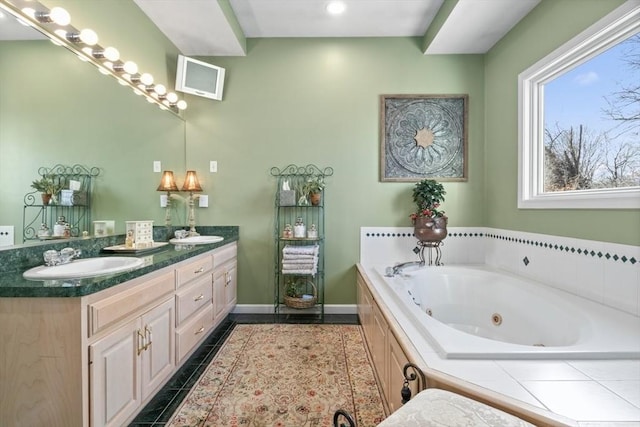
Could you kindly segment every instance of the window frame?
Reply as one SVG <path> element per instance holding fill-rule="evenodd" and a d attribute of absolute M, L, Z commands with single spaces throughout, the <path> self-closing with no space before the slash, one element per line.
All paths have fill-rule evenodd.
<path fill-rule="evenodd" d="M 544 125 L 543 112 L 544 100 L 543 85 L 563 73 L 587 61 L 640 30 L 640 3 L 636 0 L 629 0 L 581 33 L 518 75 L 518 209 L 640 209 L 640 186 L 617 188 L 581 190 L 556 192 L 543 192 Z"/>

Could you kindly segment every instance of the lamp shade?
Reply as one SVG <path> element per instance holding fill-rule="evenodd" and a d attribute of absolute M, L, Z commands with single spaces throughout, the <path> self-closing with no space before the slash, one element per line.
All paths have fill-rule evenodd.
<path fill-rule="evenodd" d="M 173 171 L 164 171 L 162 175 L 161 182 L 156 191 L 179 191 L 174 178 Z"/>
<path fill-rule="evenodd" d="M 187 172 L 184 184 L 183 183 L 182 191 L 199 192 L 203 190 L 200 185 L 195 171 L 191 170 Z"/>

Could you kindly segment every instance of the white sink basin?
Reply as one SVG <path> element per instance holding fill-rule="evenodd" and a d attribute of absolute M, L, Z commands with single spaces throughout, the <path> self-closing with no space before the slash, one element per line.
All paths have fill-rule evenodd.
<path fill-rule="evenodd" d="M 180 239 L 174 238 L 169 241 L 170 243 L 178 245 L 198 245 L 216 243 L 224 240 L 224 238 L 220 236 L 191 236 L 184 238 Z"/>
<path fill-rule="evenodd" d="M 134 269 L 143 265 L 144 259 L 133 257 L 96 257 L 94 258 L 76 259 L 66 264 L 55 266 L 41 266 L 32 268 L 23 273 L 23 277 L 30 280 L 46 280 L 87 278 L 124 272 Z"/>

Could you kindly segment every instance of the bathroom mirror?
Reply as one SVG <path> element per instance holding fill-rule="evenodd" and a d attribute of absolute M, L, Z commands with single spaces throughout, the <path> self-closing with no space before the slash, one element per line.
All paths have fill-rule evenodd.
<path fill-rule="evenodd" d="M 29 185 L 37 178 L 38 168 L 64 164 L 79 164 L 100 169 L 100 176 L 94 180 L 91 216 L 93 220 L 116 220 L 116 233 L 124 233 L 124 220 L 161 220 L 164 216 L 156 190 L 161 174 L 153 171 L 154 161 L 160 161 L 162 169 L 185 171 L 185 124 L 182 119 L 136 97 L 129 88 L 119 85 L 115 79 L 98 73 L 94 66 L 82 62 L 67 50 L 39 37 L 32 37 L 28 40 L 0 40 L 0 225 L 13 225 L 15 229 L 15 244 L 22 243 L 24 194 L 34 191 Z M 6 16 L 0 24 L 5 25 Z"/>

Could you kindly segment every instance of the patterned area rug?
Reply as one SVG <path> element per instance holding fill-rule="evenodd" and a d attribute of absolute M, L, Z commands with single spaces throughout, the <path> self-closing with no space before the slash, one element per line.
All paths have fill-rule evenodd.
<path fill-rule="evenodd" d="M 256 325 L 237 325 L 225 343 L 166 426 L 194 427 L 245 426 L 257 427 L 268 426 L 296 427 L 309 426 L 331 426 L 333 414 L 339 408 L 349 411 L 360 427 L 375 426 L 385 418 L 381 396 L 364 343 L 361 327 L 357 325 L 324 325 L 260 324 Z"/>

